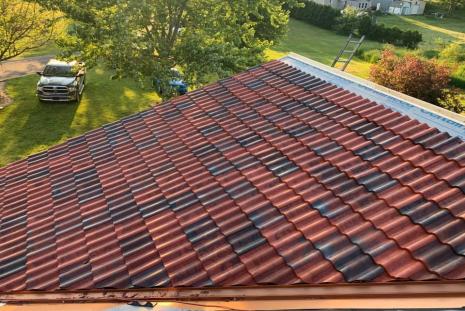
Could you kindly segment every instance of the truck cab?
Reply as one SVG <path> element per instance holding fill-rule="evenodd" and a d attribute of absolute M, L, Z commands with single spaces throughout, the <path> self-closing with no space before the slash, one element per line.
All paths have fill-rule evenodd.
<path fill-rule="evenodd" d="M 85 85 L 86 75 L 85 63 L 74 61 L 68 62 L 56 60 L 50 60 L 45 67 L 43 71 L 39 72 L 40 78 L 37 84 L 37 90 L 36 94 L 40 101 L 65 102 L 79 102 Z"/>

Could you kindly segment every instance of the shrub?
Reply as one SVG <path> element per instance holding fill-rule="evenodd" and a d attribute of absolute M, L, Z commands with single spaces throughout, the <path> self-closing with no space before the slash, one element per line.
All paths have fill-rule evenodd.
<path fill-rule="evenodd" d="M 449 110 L 454 112 L 459 113 L 465 112 L 465 106 L 462 102 L 460 91 L 459 89 L 448 89 L 443 91 L 443 97 L 438 100 L 438 106 Z"/>
<path fill-rule="evenodd" d="M 356 54 L 357 57 L 365 61 L 373 64 L 378 62 L 380 59 L 381 55 L 381 51 L 377 49 L 363 50 L 365 49 L 359 49 Z"/>
<path fill-rule="evenodd" d="M 336 19 L 341 15 L 340 11 L 329 6 L 321 5 L 309 0 L 304 0 L 299 3 L 304 4 L 300 6 L 296 6 L 291 9 L 291 17 L 292 17 L 298 20 L 301 20 L 310 24 L 321 27 L 327 29 L 331 29 L 336 23 Z"/>
<path fill-rule="evenodd" d="M 422 40 L 422 35 L 417 31 L 404 31 L 396 27 L 387 27 L 383 24 L 376 24 L 372 23 L 370 27 L 368 20 L 366 18 L 360 26 L 359 31 L 361 35 L 365 35 L 369 39 L 380 42 L 393 44 L 399 46 L 403 46 L 411 49 L 415 49 Z"/>
<path fill-rule="evenodd" d="M 424 13 L 425 15 L 429 15 L 434 13 L 442 11 L 443 8 L 442 5 L 436 2 L 430 1 L 426 1 L 426 3 Z"/>
<path fill-rule="evenodd" d="M 452 74 L 451 77 L 451 84 L 455 86 L 460 88 L 465 89 L 465 64 L 461 64 L 463 65 L 458 66 Z"/>
<path fill-rule="evenodd" d="M 415 49 L 422 40 L 422 35 L 420 32 L 416 31 L 406 30 L 408 31 L 401 31 L 400 38 L 400 45 L 411 49 Z"/>
<path fill-rule="evenodd" d="M 336 18 L 336 24 L 334 27 L 337 33 L 347 35 L 351 33 L 355 33 L 359 28 L 361 17 L 356 9 L 352 7 L 347 7 L 342 11 L 342 15 Z"/>
<path fill-rule="evenodd" d="M 429 59 L 438 58 L 439 54 L 439 51 L 437 50 L 425 50 L 421 52 L 421 55 L 426 58 Z"/>
<path fill-rule="evenodd" d="M 368 37 L 372 37 L 373 32 L 375 31 L 375 27 L 376 25 L 373 20 L 372 17 L 367 14 L 365 14 L 361 16 L 360 15 L 358 29 L 360 35 L 365 35 Z"/>
<path fill-rule="evenodd" d="M 392 50 L 383 50 L 380 61 L 376 64 L 372 65 L 370 75 L 375 82 L 398 91 L 429 102 L 438 105 L 445 100 L 449 100 L 446 90 L 450 81 L 450 70 L 449 68 L 434 61 L 421 59 L 413 55 L 406 55 L 402 57 L 396 56 Z"/>
<path fill-rule="evenodd" d="M 439 54 L 439 58 L 446 60 L 453 63 L 457 63 L 465 61 L 465 45 L 460 44 L 456 43 L 451 43 L 442 50 Z"/>

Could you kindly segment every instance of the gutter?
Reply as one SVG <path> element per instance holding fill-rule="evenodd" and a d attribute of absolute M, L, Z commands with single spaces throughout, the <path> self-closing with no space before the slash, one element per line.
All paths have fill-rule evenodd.
<path fill-rule="evenodd" d="M 81 291 L 77 290 L 69 291 L 32 291 L 0 293 L 0 302 L 13 303 L 48 303 L 52 302 L 73 303 L 100 302 L 160 301 L 239 301 L 258 300 L 262 301 L 279 300 L 292 300 L 311 299 L 315 300 L 354 299 L 368 299 L 382 301 L 389 299 L 413 298 L 418 299 L 454 299 L 461 302 L 461 306 L 465 306 L 465 282 L 394 282 L 373 284 L 365 283 L 329 284 L 319 285 L 269 286 L 237 287 L 229 287 L 219 288 L 215 287 L 195 288 L 162 288 L 114 290 L 109 289 Z"/>

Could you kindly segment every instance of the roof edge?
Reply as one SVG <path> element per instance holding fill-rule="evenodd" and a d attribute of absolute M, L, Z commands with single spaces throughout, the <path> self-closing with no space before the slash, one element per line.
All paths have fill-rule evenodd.
<path fill-rule="evenodd" d="M 465 116 L 458 114 L 424 101 L 393 90 L 365 79 L 360 78 L 332 67 L 323 64 L 295 53 L 291 53 L 279 60 L 306 73 L 310 74 L 344 89 L 353 92 L 395 111 L 427 124 L 440 130 L 465 140 Z"/>
<path fill-rule="evenodd" d="M 376 299 L 399 298 L 417 298 L 421 297 L 438 298 L 454 297 L 459 298 L 465 298 L 465 282 L 396 282 L 383 284 L 356 283 L 338 284 L 308 285 L 274 286 L 232 287 L 218 288 L 214 287 L 196 288 L 164 288 L 142 289 L 110 290 L 112 289 L 90 290 L 56 291 L 52 292 L 42 291 L 35 291 L 4 293 L 0 293 L 0 301 L 8 303 L 36 303 L 61 302 L 65 303 L 88 302 L 125 302 L 138 300 L 143 301 L 180 301 L 203 300 L 209 301 L 224 300 L 283 300 L 306 299 L 346 299 L 365 298 Z"/>

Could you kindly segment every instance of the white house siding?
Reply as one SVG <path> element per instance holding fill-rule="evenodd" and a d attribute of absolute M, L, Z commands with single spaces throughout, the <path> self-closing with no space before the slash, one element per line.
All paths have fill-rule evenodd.
<path fill-rule="evenodd" d="M 366 10 L 371 8 L 372 6 L 372 1 L 366 1 L 357 0 L 353 1 L 347 1 L 347 6 L 350 6 L 360 10 Z"/>
<path fill-rule="evenodd" d="M 425 2 L 420 0 L 413 0 L 411 1 L 405 0 L 403 1 L 393 1 L 393 2 L 389 8 L 389 13 L 399 15 L 422 15 L 424 12 L 425 6 Z"/>
<path fill-rule="evenodd" d="M 383 12 L 388 12 L 391 5 L 393 1 L 391 0 L 374 0 L 373 2 L 373 6 L 376 7 L 377 7 L 379 3 L 379 10 Z"/>
<path fill-rule="evenodd" d="M 379 9 L 383 12 L 388 12 L 392 14 L 401 15 L 421 15 L 424 13 L 425 5 L 425 1 L 423 0 L 356 0 L 312 0 L 312 1 L 321 5 L 325 5 L 330 6 L 336 9 L 343 9 L 348 6 L 353 7 L 360 10 L 366 10 L 372 8 L 377 8 L 379 5 Z"/>

